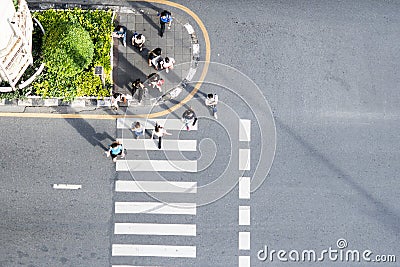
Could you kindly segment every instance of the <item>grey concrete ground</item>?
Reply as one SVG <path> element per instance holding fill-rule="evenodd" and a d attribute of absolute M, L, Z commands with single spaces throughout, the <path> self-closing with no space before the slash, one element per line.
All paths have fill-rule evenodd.
<path fill-rule="evenodd" d="M 1 146 L 6 152 L 0 155 L 0 175 L 1 179 L 0 192 L 1 213 L 0 230 L 0 266 L 107 266 L 109 260 L 112 205 L 112 191 L 114 176 L 113 165 L 104 157 L 102 147 L 108 145 L 115 134 L 115 125 L 108 122 L 97 121 L 1 118 L 0 122 L 2 131 Z M 82 190 L 55 190 L 52 184 L 82 184 Z"/>
<path fill-rule="evenodd" d="M 336 248 L 336 242 L 340 237 L 347 240 L 349 249 L 370 250 L 375 254 L 395 254 L 399 257 L 399 211 L 398 152 L 399 106 L 398 75 L 400 54 L 397 46 L 400 36 L 398 12 L 400 7 L 397 2 L 354 1 L 350 2 L 328 1 L 248 1 L 244 3 L 237 1 L 204 2 L 178 1 L 196 11 L 207 27 L 212 41 L 212 60 L 236 67 L 249 76 L 257 83 L 272 106 L 277 125 L 277 149 L 275 161 L 267 180 L 260 189 L 251 196 L 251 254 L 252 266 L 280 265 L 291 266 L 302 265 L 310 267 L 310 263 L 283 263 L 257 260 L 257 252 L 267 245 L 271 249 L 300 250 L 313 249 L 320 251 L 329 247 Z M 224 240 L 217 236 L 210 244 L 217 244 L 211 248 L 235 246 L 235 240 Z M 350 266 L 345 262 L 324 260 L 323 266 Z M 367 266 L 377 264 L 364 262 L 353 265 Z M 232 260 L 231 264 L 219 266 L 230 266 L 238 264 Z M 399 263 L 386 264 L 393 267 Z"/>
<path fill-rule="evenodd" d="M 238 251 L 238 230 L 244 230 L 237 225 L 237 188 L 218 201 L 198 209 L 196 220 L 198 236 L 193 240 L 171 239 L 171 243 L 192 242 L 197 245 L 197 257 L 195 261 L 156 259 L 153 264 L 173 266 L 238 266 L 238 255 L 251 255 L 251 266 L 311 266 L 397 266 L 399 263 L 350 263 L 338 260 L 333 261 L 326 259 L 322 262 L 280 262 L 276 259 L 263 262 L 257 259 L 257 252 L 267 246 L 271 250 L 314 250 L 318 253 L 330 247 L 337 248 L 336 241 L 341 238 L 347 239 L 348 249 L 362 251 L 368 249 L 376 254 L 394 254 L 399 262 L 400 241 L 399 224 L 400 219 L 398 170 L 399 154 L 399 70 L 400 54 L 397 46 L 400 40 L 399 2 L 353 1 L 349 2 L 329 1 L 195 1 L 180 0 L 178 2 L 192 9 L 204 22 L 210 35 L 212 60 L 238 68 L 258 85 L 271 105 L 277 128 L 277 149 L 274 163 L 266 181 L 251 197 L 251 251 Z M 41 258 L 53 246 L 56 256 L 45 256 L 51 263 L 58 262 L 73 266 L 103 266 L 106 260 L 101 252 L 110 253 L 109 234 L 89 243 L 90 236 L 95 232 L 104 233 L 112 214 L 111 187 L 110 179 L 114 174 L 102 161 L 90 138 L 93 132 L 88 125 L 72 125 L 65 121 L 46 122 L 45 127 L 39 127 L 33 120 L 2 119 L 6 132 L 2 134 L 3 148 L 9 141 L 17 138 L 26 158 L 31 157 L 27 166 L 34 171 L 22 171 L 14 165 L 15 160 L 4 154 L 1 162 L 4 167 L 0 176 L 6 181 L 1 190 L 7 192 L 2 203 L 8 203 L 15 199 L 17 204 L 2 210 L 6 219 L 2 223 L 1 240 L 7 240 L 10 245 L 1 247 L 1 255 L 14 255 L 2 257 L 4 266 L 20 266 L 19 262 L 42 266 L 46 261 Z M 46 163 L 47 155 L 51 150 L 35 153 L 41 142 L 49 139 L 52 145 L 64 148 L 63 166 L 72 159 L 71 166 L 83 166 L 83 170 L 92 169 L 94 179 L 100 179 L 106 173 L 100 192 L 104 209 L 96 211 L 77 204 L 72 206 L 84 209 L 80 213 L 82 224 L 73 224 L 71 217 L 56 217 L 62 225 L 73 233 L 86 229 L 89 222 L 83 219 L 87 214 L 98 217 L 92 227 L 96 229 L 80 241 L 69 239 L 65 246 L 50 233 L 45 232 L 37 238 L 30 238 L 28 244 L 19 242 L 19 233 L 36 220 L 36 227 L 30 228 L 29 234 L 36 233 L 43 221 L 36 216 L 21 196 L 29 196 L 28 189 L 12 193 L 9 188 L 16 190 L 6 177 L 20 177 L 20 187 L 30 188 L 31 175 L 36 178 L 49 176 L 63 178 Z M 71 151 L 80 151 L 83 146 L 86 155 L 98 155 L 93 161 L 79 162 Z M 252 160 L 257 159 L 261 138 L 256 134 L 251 142 Z M 114 125 L 90 121 L 95 127 L 95 132 L 111 132 Z M 12 219 L 13 207 L 28 210 L 31 221 L 23 222 L 24 214 Z M 46 192 L 43 185 L 30 194 L 38 202 L 43 198 L 56 203 L 56 197 L 38 195 L 35 191 Z M 218 154 L 226 155 L 228 149 L 221 138 L 222 145 Z M 77 170 L 67 169 L 68 178 L 77 177 Z M 101 204 L 85 197 L 77 203 Z M 211 126 L 208 135 L 215 136 L 220 132 Z M 241 115 L 247 111 L 243 106 L 234 106 Z M 78 140 L 72 150 L 70 140 Z M 43 246 L 41 238 L 52 244 Z M 222 110 L 220 116 L 230 116 Z M 26 124 L 32 131 L 23 130 Z M 204 91 L 215 89 L 205 86 Z M 96 195 L 91 190 L 87 196 Z M 45 181 L 46 186 L 54 180 Z M 249 103 L 255 107 L 260 103 Z"/>

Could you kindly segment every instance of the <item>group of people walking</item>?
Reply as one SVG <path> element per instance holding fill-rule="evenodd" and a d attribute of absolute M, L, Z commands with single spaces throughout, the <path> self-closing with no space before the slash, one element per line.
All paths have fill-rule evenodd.
<path fill-rule="evenodd" d="M 191 127 L 196 125 L 198 119 L 196 114 L 193 108 L 189 106 L 182 115 L 182 121 L 187 131 L 190 131 Z M 111 157 L 115 163 L 117 159 L 117 156 L 125 157 L 125 151 L 123 147 L 123 144 L 118 141 L 111 143 L 109 149 L 105 152 L 107 157 Z M 162 138 L 167 135 L 172 135 L 161 125 L 156 122 L 151 134 L 151 139 L 158 138 L 158 149 L 162 149 Z M 212 111 L 215 118 L 217 119 L 217 114 L 218 94 L 208 94 L 205 100 L 206 106 L 210 107 Z M 139 139 L 140 137 L 145 135 L 145 129 L 142 124 L 138 121 L 132 125 L 131 130 L 133 134 L 134 139 Z"/>
<path fill-rule="evenodd" d="M 132 84 L 132 95 L 128 95 L 119 93 L 114 93 L 112 97 L 112 106 L 114 109 L 118 109 L 118 102 L 127 102 L 139 89 L 139 99 L 143 96 L 145 90 L 150 89 L 156 89 L 161 92 L 164 81 L 158 73 L 152 73 L 147 76 L 146 82 L 142 82 L 140 79 L 136 79 Z M 158 47 L 149 51 L 147 57 L 149 67 L 153 67 L 157 71 L 163 70 L 167 73 L 174 68 L 175 61 L 173 57 L 167 56 L 163 59 L 162 49 Z M 182 115 L 182 121 L 187 131 L 190 131 L 191 128 L 196 125 L 198 119 L 195 112 L 191 106 L 189 106 Z M 106 152 L 107 157 L 111 157 L 114 162 L 116 161 L 118 156 L 125 157 L 125 150 L 122 143 L 118 141 L 111 144 Z M 158 14 L 160 18 L 160 29 L 159 33 L 160 37 L 163 37 L 167 26 L 170 30 L 173 19 L 171 13 L 165 10 Z M 156 123 L 151 134 L 151 139 L 158 138 L 158 149 L 162 149 L 162 138 L 167 135 L 172 135 L 161 125 Z M 142 34 L 134 32 L 131 42 L 132 46 L 142 52 L 147 38 Z M 205 100 L 205 105 L 210 107 L 215 118 L 217 118 L 217 110 L 216 106 L 218 102 L 218 96 L 215 94 L 208 94 Z M 134 139 L 139 139 L 140 137 L 145 135 L 146 131 L 143 125 L 137 121 L 132 125 L 131 129 Z M 124 26 L 118 25 L 113 33 L 113 37 L 121 38 L 123 45 L 126 46 L 127 34 L 127 28 Z"/>
<path fill-rule="evenodd" d="M 113 94 L 111 100 L 113 109 L 118 110 L 118 103 L 125 102 L 135 96 L 140 103 L 148 91 L 148 90 L 155 89 L 162 93 L 162 86 L 166 80 L 160 78 L 159 74 L 152 73 L 147 77 L 148 79 L 145 83 L 139 79 L 137 79 L 131 83 L 130 91 L 131 95 L 123 94 L 117 92 Z M 147 57 L 148 61 L 148 65 L 158 71 L 164 70 L 167 73 L 174 68 L 175 60 L 173 57 L 167 56 L 163 59 L 162 50 L 159 46 L 149 51 Z M 173 20 L 171 12 L 165 10 L 158 13 L 160 25 L 159 35 L 163 38 L 167 26 L 170 30 Z M 131 41 L 132 46 L 142 52 L 145 46 L 146 38 L 143 34 L 134 31 Z M 124 46 L 126 46 L 127 38 L 127 27 L 118 24 L 113 33 L 113 37 L 120 38 Z"/>

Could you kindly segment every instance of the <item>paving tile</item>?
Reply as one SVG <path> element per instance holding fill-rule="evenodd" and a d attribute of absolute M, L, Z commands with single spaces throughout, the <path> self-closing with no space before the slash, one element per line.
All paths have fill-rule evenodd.
<path fill-rule="evenodd" d="M 183 54 L 183 51 L 182 46 L 177 45 L 177 46 L 174 47 L 174 54 Z"/>
<path fill-rule="evenodd" d="M 159 35 L 159 18 L 153 13 L 149 14 L 122 14 L 119 18 L 120 24 L 124 23 L 128 29 L 127 38 L 128 47 L 124 48 L 119 40 L 115 39 L 116 45 L 114 49 L 117 53 L 113 60 L 118 64 L 114 70 L 114 74 L 115 88 L 124 91 L 128 91 L 130 84 L 134 79 L 139 78 L 144 81 L 149 74 L 157 71 L 153 68 L 148 66 L 147 57 L 148 51 L 158 47 L 162 48 L 163 52 L 162 57 L 168 56 L 172 57 L 177 61 L 177 67 L 168 74 L 161 72 L 161 76 L 166 78 L 167 82 L 162 91 L 170 89 L 186 76 L 190 67 L 190 63 L 183 66 L 178 66 L 181 63 L 191 61 L 191 39 L 183 25 L 175 22 L 170 30 L 166 29 L 163 39 Z M 131 46 L 131 39 L 135 31 L 144 34 L 146 38 L 145 48 L 142 53 Z M 148 94 L 142 102 L 149 102 L 152 97 L 160 96 L 162 94 L 157 90 L 149 90 Z M 145 8 L 145 13 L 149 11 Z"/>
<path fill-rule="evenodd" d="M 136 15 L 135 18 L 136 23 L 140 23 L 143 24 L 144 22 L 144 20 L 143 15 Z"/>
<path fill-rule="evenodd" d="M 175 53 L 175 47 L 171 46 L 167 46 L 166 50 L 165 51 L 166 55 L 169 55 L 173 57 L 173 56 Z"/>

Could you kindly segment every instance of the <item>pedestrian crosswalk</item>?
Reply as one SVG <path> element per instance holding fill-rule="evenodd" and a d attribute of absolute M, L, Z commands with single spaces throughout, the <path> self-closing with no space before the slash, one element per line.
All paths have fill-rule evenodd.
<path fill-rule="evenodd" d="M 178 131 L 186 130 L 184 123 L 178 119 L 125 119 L 117 119 L 118 139 L 127 151 L 127 157 L 123 159 L 118 159 L 115 165 L 116 171 L 120 173 L 123 178 L 115 181 L 115 186 L 113 232 L 111 251 L 113 267 L 136 266 L 160 266 L 160 259 L 165 258 L 190 260 L 196 258 L 196 250 L 195 239 L 197 232 L 196 226 L 193 222 L 197 212 L 195 200 L 197 192 L 197 182 L 190 180 L 190 174 L 198 171 L 197 160 L 187 160 L 181 157 L 175 159 L 174 151 L 188 153 L 197 153 L 197 140 L 183 140 Z M 173 135 L 163 138 L 161 150 L 157 145 L 158 139 L 150 139 L 150 134 L 156 123 L 162 126 Z M 147 131 L 147 135 L 135 140 L 129 130 L 138 121 Z M 181 177 L 184 172 L 186 181 L 164 179 L 163 173 Z M 161 194 L 173 196 L 174 200 L 164 201 L 156 198 L 151 194 Z M 166 159 L 162 159 L 166 152 L 171 152 Z M 197 131 L 197 124 L 190 129 Z M 150 197 L 143 200 L 144 193 Z M 173 262 L 169 261 L 168 266 L 174 266 Z"/>
<path fill-rule="evenodd" d="M 167 139 L 163 140 L 162 147 L 160 150 L 157 145 L 157 144 L 154 140 L 148 139 L 136 139 L 138 140 L 130 139 L 119 139 L 117 140 L 123 142 L 125 149 L 132 150 L 145 150 L 150 151 L 148 150 L 181 151 L 196 151 L 197 144 L 197 140 L 171 140 Z"/>
<path fill-rule="evenodd" d="M 182 160 L 120 160 L 116 162 L 116 171 L 155 171 L 178 172 L 197 172 L 197 161 L 190 160 L 186 161 Z"/>
<path fill-rule="evenodd" d="M 196 236 L 196 224 L 172 224 L 140 223 L 115 223 L 114 234 L 118 234 L 141 235 L 159 235 L 180 236 Z"/>
<path fill-rule="evenodd" d="M 165 128 L 169 130 L 181 130 L 185 129 L 185 126 L 181 119 L 147 119 L 127 118 L 121 118 L 117 119 L 117 129 L 131 129 L 134 124 L 134 123 L 138 122 L 146 129 L 153 129 L 156 124 L 156 123 L 163 126 Z M 196 124 L 191 126 L 191 130 L 197 130 L 198 124 Z"/>
<path fill-rule="evenodd" d="M 159 192 L 181 193 L 197 193 L 197 182 L 185 182 L 163 181 L 124 181 L 118 180 L 120 181 L 116 181 L 115 188 L 115 192 L 156 192 L 161 193 Z"/>
<path fill-rule="evenodd" d="M 136 214 L 134 213 L 141 214 L 173 214 L 192 215 L 196 215 L 196 203 L 172 203 L 148 202 L 115 202 L 115 214 L 122 213 L 129 214 L 127 213 Z"/>
<path fill-rule="evenodd" d="M 196 258 L 196 246 L 183 246 L 161 245 L 142 245 L 120 244 L 112 244 L 112 256 L 130 256 L 153 257 L 179 257 Z"/>

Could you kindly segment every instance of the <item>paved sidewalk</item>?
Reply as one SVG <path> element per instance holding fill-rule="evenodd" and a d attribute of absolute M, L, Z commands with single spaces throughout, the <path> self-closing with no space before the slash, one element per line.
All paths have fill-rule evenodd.
<path fill-rule="evenodd" d="M 133 99 L 128 105 L 133 106 L 139 105 L 146 106 L 153 105 L 157 98 L 180 84 L 188 74 L 193 57 L 192 54 L 192 39 L 184 25 L 179 20 L 179 18 L 172 14 L 174 19 L 170 30 L 167 28 L 162 39 L 159 34 L 160 27 L 158 13 L 163 10 L 145 9 L 135 10 L 134 8 L 117 12 L 115 20 L 115 25 L 121 25 L 127 27 L 127 43 L 125 48 L 121 39 L 114 38 L 113 70 L 114 92 L 118 92 L 128 94 L 132 94 L 132 82 L 138 78 L 143 82 L 147 80 L 147 76 L 152 73 L 158 73 L 165 81 L 161 92 L 157 89 L 152 87 L 146 88 L 143 100 L 139 103 L 140 96 L 137 90 L 133 95 Z M 172 57 L 176 61 L 174 69 L 167 73 L 164 71 L 157 71 L 153 67 L 149 67 L 147 59 L 149 51 L 159 46 L 162 50 L 162 57 Z M 140 33 L 144 35 L 146 40 L 143 51 L 133 47 L 131 42 L 134 32 Z"/>
<path fill-rule="evenodd" d="M 120 103 L 121 110 L 115 111 L 111 109 L 111 97 L 99 98 L 91 96 L 77 98 L 70 102 L 66 102 L 58 98 L 43 99 L 37 96 L 29 96 L 25 99 L 12 100 L 0 99 L 0 112 L 69 113 L 84 113 L 109 114 L 117 115 L 126 114 L 130 115 L 151 113 L 163 111 L 182 101 L 194 88 L 190 81 L 197 81 L 201 72 L 200 55 L 200 45 L 196 33 L 190 24 L 195 22 L 178 9 L 171 9 L 173 20 L 171 29 L 167 28 L 162 39 L 159 35 L 160 26 L 158 13 L 169 7 L 162 4 L 156 6 L 150 3 L 132 2 L 127 3 L 123 1 L 118 2 L 105 0 L 101 4 L 96 1 L 86 1 L 82 4 L 72 0 L 59 0 L 47 1 L 29 0 L 29 6 L 31 10 L 44 10 L 52 8 L 59 9 L 69 9 L 73 8 L 115 10 L 114 26 L 121 25 L 127 27 L 127 47 L 123 46 L 121 40 L 113 37 L 113 46 L 112 51 L 114 92 L 119 92 L 129 94 L 132 90 L 132 81 L 139 79 L 146 85 L 146 77 L 152 73 L 158 73 L 165 81 L 161 92 L 153 88 L 149 88 L 143 100 L 139 103 L 137 94 L 133 94 L 133 99 L 126 103 Z M 149 51 L 157 47 L 161 47 L 163 59 L 166 56 L 173 57 L 176 61 L 174 69 L 167 74 L 163 71 L 159 72 L 148 66 L 147 57 Z M 131 40 L 135 31 L 142 34 L 147 38 L 142 53 L 132 46 Z M 177 96 L 175 88 L 180 89 L 181 93 Z"/>

